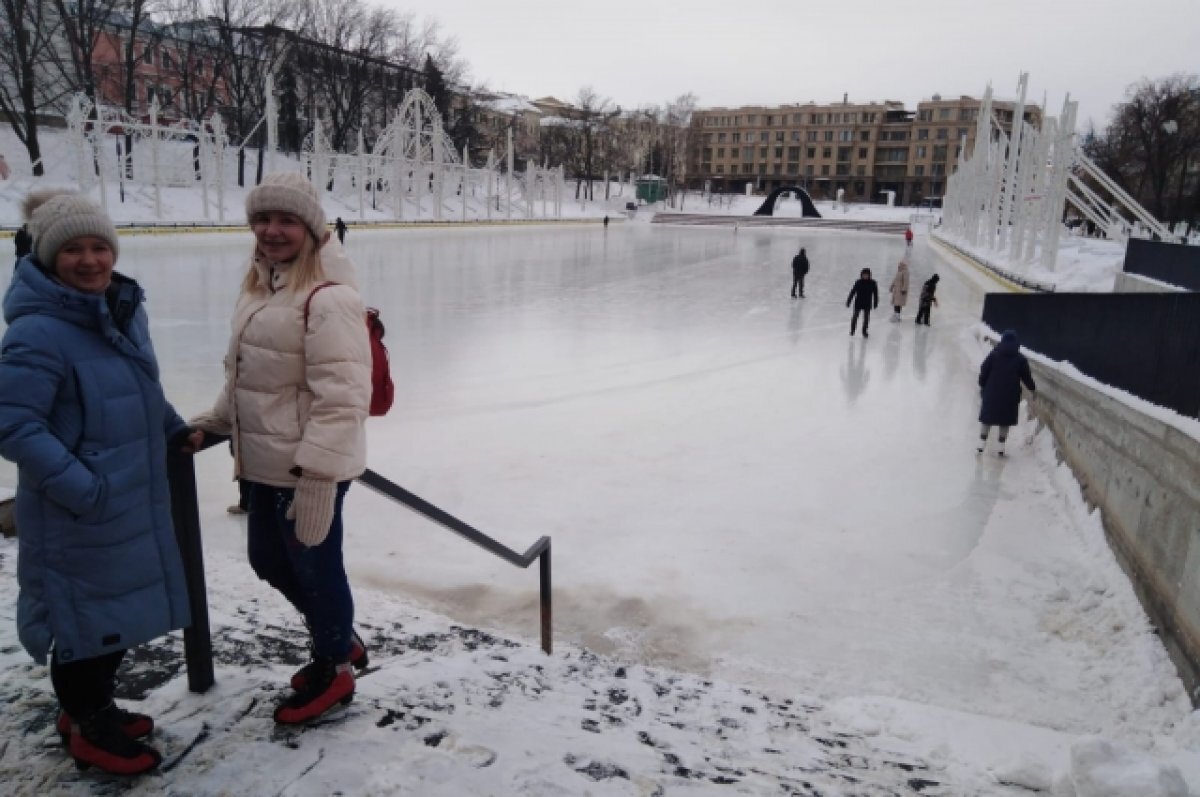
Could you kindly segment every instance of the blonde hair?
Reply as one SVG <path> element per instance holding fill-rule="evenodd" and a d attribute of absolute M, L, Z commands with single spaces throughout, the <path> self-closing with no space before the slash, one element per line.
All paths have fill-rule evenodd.
<path fill-rule="evenodd" d="M 288 289 L 294 292 L 305 290 L 326 278 L 321 258 L 320 247 L 310 231 L 306 235 L 289 274 Z M 261 291 L 269 291 L 269 286 L 263 283 L 256 264 L 264 259 L 255 244 L 247 272 L 241 286 L 242 293 L 253 293 Z"/>

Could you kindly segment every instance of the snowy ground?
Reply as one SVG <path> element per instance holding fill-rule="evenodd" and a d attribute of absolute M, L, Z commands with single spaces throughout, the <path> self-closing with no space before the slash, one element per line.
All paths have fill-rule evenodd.
<path fill-rule="evenodd" d="M 377 663 L 344 721 L 293 734 L 274 730 L 269 707 L 303 652 L 295 621 L 244 565 L 242 524 L 223 512 L 234 495 L 227 457 L 217 450 L 197 459 L 218 659 L 218 690 L 205 696 L 186 695 L 176 641 L 144 652 L 123 687 L 160 718 L 167 770 L 134 786 L 137 792 L 331 794 L 710 794 L 941 794 L 1172 795 L 1169 762 L 1200 786 L 1200 735 L 1183 690 L 1067 470 L 1057 465 L 1049 435 L 1026 423 L 1013 436 L 1008 460 L 974 454 L 979 313 L 983 292 L 1000 286 L 973 268 L 949 262 L 920 235 L 910 258 L 916 285 L 936 270 L 943 278 L 931 329 L 889 323 L 881 306 L 869 340 L 847 337 L 846 293 L 859 269 L 871 266 L 885 291 L 904 246 L 899 237 L 786 229 L 678 229 L 637 223 L 536 229 L 352 230 L 347 249 L 361 267 L 367 300 L 383 309 L 398 391 L 396 409 L 370 424 L 371 467 L 520 550 L 542 534 L 554 536 L 556 655 L 536 653 L 536 575 L 509 569 L 361 488 L 350 492 L 347 554 L 363 626 Z M 249 239 L 240 233 L 126 238 L 119 267 L 144 284 L 168 394 L 185 415 L 204 409 L 216 393 L 231 307 Z M 0 781 L 28 794 L 122 791 L 74 773 L 52 737 L 48 682 L 15 643 L 14 542 L 0 543 L 0 701 Z M 790 258 L 803 245 L 813 264 L 805 301 L 788 298 Z M 1088 740 L 1094 734 L 1150 758 L 1140 763 Z M 1081 250 L 1079 271 L 1100 270 L 1104 255 Z M 1146 771 L 1165 786 L 1113 785 Z M 2 463 L 0 490 L 14 486 L 15 472 Z"/>

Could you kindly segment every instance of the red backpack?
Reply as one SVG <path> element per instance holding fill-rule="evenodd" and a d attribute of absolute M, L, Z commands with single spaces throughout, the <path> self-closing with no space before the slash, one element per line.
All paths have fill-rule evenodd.
<path fill-rule="evenodd" d="M 383 416 L 390 410 L 394 399 L 394 387 L 390 374 L 390 365 L 388 352 L 383 340 L 385 328 L 379 316 L 379 311 L 374 308 L 366 308 L 365 319 L 371 350 L 371 384 L 372 388 L 369 411 L 370 416 Z M 316 286 L 310 293 L 304 305 L 304 320 L 306 333 L 308 326 L 309 308 L 314 295 L 321 289 L 338 284 L 334 282 L 326 282 Z"/>

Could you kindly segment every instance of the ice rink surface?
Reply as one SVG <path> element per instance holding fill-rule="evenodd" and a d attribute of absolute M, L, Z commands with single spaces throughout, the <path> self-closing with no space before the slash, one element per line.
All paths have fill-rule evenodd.
<path fill-rule="evenodd" d="M 560 640 L 760 685 L 829 695 L 891 695 L 1085 731 L 1094 724 L 1078 694 L 1081 677 L 1062 648 L 1046 644 L 1037 613 L 1004 595 L 1017 587 L 980 563 L 979 543 L 1000 508 L 1027 503 L 1007 485 L 1006 472 L 1018 458 L 976 457 L 977 364 L 963 344 L 964 330 L 979 320 L 983 289 L 920 242 L 909 255 L 913 283 L 901 323 L 889 323 L 888 286 L 905 249 L 902 236 L 808 231 L 592 224 L 556 227 L 350 231 L 346 247 L 360 268 L 364 297 L 383 311 L 398 396 L 390 415 L 369 421 L 370 467 L 520 551 L 543 534 L 554 538 L 555 630 Z M 533 637 L 537 628 L 537 568 L 520 572 L 361 487 L 348 498 L 347 559 L 353 582 L 393 591 L 466 622 Z M 185 417 L 209 406 L 219 390 L 230 313 L 251 245 L 248 234 L 125 238 L 118 268 L 143 283 L 167 393 Z M 216 449 L 197 461 L 207 547 L 235 552 L 243 547 L 243 522 L 224 513 L 236 496 L 229 456 Z M 850 337 L 846 295 L 862 267 L 872 268 L 882 295 L 867 338 Z M 930 329 L 913 324 L 920 284 L 936 270 L 942 277 Z M 803 301 L 789 298 L 791 257 L 804 245 L 812 265 Z M 0 484 L 12 485 L 13 467 L 3 462 Z M 1052 494 L 1039 522 L 1055 518 Z M 1023 549 L 1020 560 L 1036 562 L 1043 554 Z M 1039 545 L 1036 527 L 1022 544 Z"/>

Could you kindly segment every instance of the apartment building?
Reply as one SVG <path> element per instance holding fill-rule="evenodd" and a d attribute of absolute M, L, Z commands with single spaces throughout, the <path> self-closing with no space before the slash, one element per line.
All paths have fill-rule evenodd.
<path fill-rule="evenodd" d="M 909 111 L 898 101 L 851 103 L 845 97 L 841 103 L 699 109 L 693 116 L 690 149 L 689 188 L 709 187 L 714 191 L 743 193 L 748 183 L 756 193 L 788 185 L 801 185 L 815 198 L 834 199 L 841 189 L 849 202 L 881 202 L 891 190 L 898 204 L 919 204 L 925 199 L 942 197 L 948 175 L 954 173 L 965 136 L 968 155 L 973 147 L 981 100 L 966 96 L 948 100 L 936 95 Z M 1003 128 L 1011 129 L 1013 102 L 993 102 L 994 113 Z M 1028 107 L 1024 119 L 1040 124 L 1041 108 Z"/>

